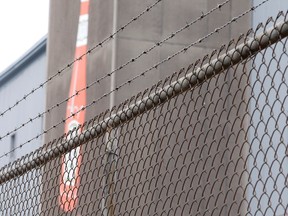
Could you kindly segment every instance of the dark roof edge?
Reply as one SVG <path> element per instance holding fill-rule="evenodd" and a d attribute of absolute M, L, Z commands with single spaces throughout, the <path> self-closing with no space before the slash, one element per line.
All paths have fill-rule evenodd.
<path fill-rule="evenodd" d="M 17 73 L 21 71 L 20 69 L 24 67 L 37 57 L 39 53 L 44 52 L 46 51 L 47 37 L 47 35 L 46 35 L 43 37 L 33 46 L 24 54 L 17 60 L 13 63 L 6 69 L 0 74 L 0 84 L 6 81 L 10 78 L 16 75 Z"/>

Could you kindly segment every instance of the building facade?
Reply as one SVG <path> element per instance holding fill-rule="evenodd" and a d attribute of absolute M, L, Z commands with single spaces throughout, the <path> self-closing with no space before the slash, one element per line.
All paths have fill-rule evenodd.
<path fill-rule="evenodd" d="M 251 14 L 244 16 L 236 22 L 200 42 L 197 41 L 240 14 L 245 10 L 252 6 L 251 1 L 232 1 L 218 8 L 222 1 L 198 0 L 161 1 L 141 17 L 129 25 L 110 40 L 87 55 L 87 84 L 100 79 L 102 80 L 86 90 L 87 105 L 97 100 L 95 104 L 86 109 L 86 120 L 91 119 L 108 109 L 118 105 L 135 95 L 175 72 L 199 59 L 243 33 L 251 26 Z M 74 57 L 80 6 L 80 1 L 59 1 L 51 0 L 50 5 L 50 14 L 48 60 L 48 76 L 52 76 L 60 69 L 67 67 L 67 63 L 72 61 Z M 88 49 L 95 46 L 118 29 L 157 1 L 109 0 L 107 1 L 90 1 L 89 12 Z M 81 176 L 90 171 L 84 168 L 79 170 L 80 186 L 78 191 L 80 211 L 92 212 L 97 211 L 96 207 L 101 199 L 109 196 L 107 191 L 101 190 L 99 185 L 87 190 L 86 185 L 91 185 L 94 179 L 102 177 L 100 173 L 91 179 L 89 175 Z M 44 178 L 48 180 L 44 187 L 49 189 L 42 196 L 42 212 L 51 211 L 64 214 L 61 202 L 56 203 L 60 194 L 59 182 L 51 181 L 46 178 L 58 179 L 61 172 L 59 164 L 55 170 L 50 169 L 58 163 L 54 161 L 45 165 Z M 64 71 L 47 86 L 46 108 L 50 107 L 68 97 L 73 65 Z M 171 34 L 214 8 L 216 10 L 173 38 L 166 41 L 149 53 L 121 68 L 120 67 Z M 192 43 L 196 43 L 183 54 L 179 55 L 147 73 L 139 79 L 135 79 L 130 84 L 113 91 L 124 83 Z M 46 116 L 45 129 L 50 128 L 66 115 L 66 102 Z M 45 136 L 45 143 L 63 135 L 65 125 L 62 124 Z M 87 157 L 83 157 L 83 166 L 93 160 L 89 154 L 96 146 L 86 145 L 82 150 Z M 171 156 L 175 153 L 169 151 L 163 157 L 164 165 L 159 168 L 159 173 L 165 173 Z M 65 215 L 77 215 L 77 207 L 73 206 Z M 104 202 L 98 208 L 107 214 L 108 205 Z M 194 194 L 199 199 L 210 196 L 209 191 L 203 191 L 204 195 Z M 169 185 L 171 181 L 176 181 L 176 175 L 170 179 L 163 179 L 163 184 Z M 85 199 L 91 193 L 96 195 L 91 197 L 89 205 L 85 204 Z M 233 205 L 233 197 L 230 193 L 227 206 Z M 174 145 L 182 140 L 170 139 L 169 145 Z M 151 199 L 154 203 L 158 200 L 165 199 L 163 193 L 160 197 Z M 223 197 L 217 199 L 215 203 L 223 203 L 227 199 Z M 225 153 L 225 139 L 220 147 L 220 151 Z M 197 211 L 203 212 L 208 211 L 204 204 Z M 207 88 L 201 88 L 199 94 L 206 94 Z M 201 108 L 202 104 L 209 103 L 209 99 L 203 99 L 203 103 L 196 107 Z M 140 142 L 139 149 L 143 149 L 147 143 Z M 200 179 L 199 184 L 205 187 L 205 179 Z M 230 187 L 237 188 L 238 184 L 235 180 Z M 122 198 L 123 203 L 130 199 L 127 195 Z M 213 212 L 220 215 L 224 212 L 220 209 Z M 229 187 L 222 189 L 224 194 L 229 192 Z M 115 188 L 115 193 L 121 193 L 121 188 Z M 234 173 L 230 170 L 227 176 L 232 177 Z M 214 189 L 216 191 L 222 186 L 217 184 Z M 119 182 L 126 177 L 119 175 Z M 228 80 L 220 80 L 219 86 Z M 209 127 L 205 126 L 203 130 L 209 132 Z M 213 138 L 202 141 L 209 143 Z M 171 127 L 166 133 L 173 133 Z M 150 131 L 146 130 L 142 132 L 148 135 Z M 181 113 L 178 117 L 184 117 L 185 113 Z M 209 154 L 204 154 L 203 157 L 209 158 Z M 50 200 L 55 201 L 52 208 Z M 106 97 L 102 97 L 105 93 L 109 93 Z M 119 142 L 119 146 L 127 144 Z M 136 174 L 135 171 L 131 171 L 131 175 Z M 145 206 L 145 203 L 141 202 L 140 206 Z M 217 128 L 216 122 L 212 127 Z M 160 145 L 156 150 L 161 151 Z M 223 210 L 228 214 L 229 209 Z M 184 216 L 189 210 L 185 209 Z M 193 144 L 191 151 L 195 151 Z M 125 152 L 128 156 L 132 152 Z M 218 176 L 211 176 L 212 180 Z M 203 112 L 198 114 L 202 115 L 205 120 Z M 224 119 L 229 114 L 225 113 Z M 224 128 L 228 132 L 230 128 Z M 165 134 L 159 134 L 160 138 Z M 227 161 L 230 156 L 226 155 Z M 106 76 L 112 72 L 111 76 Z M 116 214 L 121 214 L 120 210 Z M 162 128 L 161 124 L 157 127 Z M 221 141 L 220 137 L 216 140 Z"/>
<path fill-rule="evenodd" d="M 286 119 L 279 119 L 275 124 L 271 123 L 270 117 L 283 115 L 283 108 L 273 100 L 273 93 L 265 100 L 250 100 L 251 95 L 244 90 L 249 84 L 255 98 L 270 94 L 270 89 L 257 88 L 256 82 L 272 78 L 275 71 L 285 71 L 288 62 L 273 63 L 269 64 L 269 70 L 261 68 L 266 59 L 261 56 L 256 58 L 251 65 L 245 63 L 239 67 L 231 67 L 227 71 L 174 100 L 163 105 L 160 110 L 155 109 L 147 114 L 118 128 L 113 128 L 107 134 L 72 151 L 61 157 L 52 159 L 39 168 L 27 173 L 29 181 L 38 175 L 35 193 L 41 194 L 27 205 L 36 213 L 70 215 L 94 214 L 113 215 L 140 212 L 160 214 L 181 212 L 184 216 L 192 212 L 201 215 L 211 214 L 218 215 L 256 215 L 263 209 L 280 215 L 284 214 L 288 200 L 278 193 L 287 180 L 283 176 L 288 175 L 288 170 L 275 162 L 286 162 L 286 151 L 274 151 L 280 146 L 288 142 L 278 131 L 286 131 Z M 222 1 L 196 0 L 137 1 L 129 0 L 90 1 L 89 8 L 86 0 L 74 1 L 65 0 L 61 1 L 50 0 L 50 22 L 48 39 L 47 72 L 34 73 L 46 67 L 46 39 L 42 40 L 21 59 L 0 76 L 0 103 L 12 104 L 21 96 L 21 92 L 29 92 L 31 86 L 44 81 L 48 77 L 54 77 L 51 82 L 31 96 L 30 100 L 20 105 L 3 117 L 0 133 L 4 134 L 29 117 L 53 107 L 44 118 L 37 119 L 32 123 L 2 140 L 3 151 L 8 152 L 44 130 L 50 130 L 46 135 L 10 153 L 3 161 L 3 165 L 51 141 L 56 140 L 66 132 L 65 119 L 69 105 L 72 113 L 90 104 L 85 111 L 85 120 L 88 121 L 101 113 L 118 105 L 161 80 L 187 66 L 244 33 L 250 28 L 256 29 L 259 22 L 265 22 L 268 16 L 276 17 L 280 10 L 287 10 L 288 6 L 285 0 L 271 1 L 256 9 L 251 8 L 249 13 L 233 22 L 233 18 L 240 16 L 246 10 L 263 2 L 259 0 L 231 1 L 221 6 Z M 85 90 L 85 100 L 81 100 L 77 106 L 67 99 L 75 92 L 80 81 L 79 74 L 75 73 L 83 64 L 77 61 L 70 65 L 83 41 L 88 42 L 88 49 L 93 48 L 84 58 L 87 84 L 95 83 Z M 158 43 L 200 16 L 204 16 L 177 36 Z M 280 56 L 283 51 L 276 47 L 265 52 L 267 62 L 271 62 L 270 56 Z M 273 114 L 262 110 L 255 111 L 255 107 L 267 106 L 280 111 Z M 282 80 L 274 79 L 273 88 L 280 89 L 284 79 L 288 75 L 283 74 Z M 116 35 L 110 35 L 130 20 L 133 21 Z M 180 109 L 185 106 L 194 108 L 190 116 Z M 184 52 L 170 59 L 173 54 L 187 46 L 191 47 Z M 277 97 L 285 98 L 285 92 L 279 90 Z M 232 22 L 220 31 L 215 31 L 228 22 Z M 154 46 L 153 50 L 147 54 L 140 54 Z M 147 10 L 142 17 L 137 17 L 138 13 Z M 70 126 L 77 127 L 73 118 Z M 253 73 L 252 68 L 258 68 L 259 72 Z M 184 160 L 191 162 L 188 169 Z M 247 71 L 252 72 L 247 77 L 243 76 Z M 250 121 L 245 120 L 246 115 L 251 116 Z M 105 44 L 98 44 L 107 37 Z M 79 99 L 78 94 L 70 100 Z M 15 91 L 15 97 L 8 94 Z M 156 6 L 146 10 L 151 4 Z M 163 114 L 161 110 L 166 110 L 168 114 Z M 87 30 L 87 12 L 89 25 Z M 239 97 L 239 90 L 244 93 Z M 243 102 L 250 106 L 243 107 Z M 141 193 L 136 190 L 142 187 Z M 206 16 L 212 9 L 214 12 Z M 185 121 L 187 115 L 190 122 Z M 71 133 L 69 139 L 76 134 Z M 145 71 L 145 76 L 139 75 Z M 238 84 L 234 80 L 241 80 Z M 110 173 L 117 173 L 111 177 Z"/>
<path fill-rule="evenodd" d="M 13 64 L 0 74 L 0 107 L 1 112 L 13 105 L 25 95 L 22 95 L 31 91 L 31 87 L 44 82 L 47 76 L 46 69 L 47 64 L 46 61 L 46 53 L 47 37 L 45 36 Z M 1 155 L 8 153 L 7 155 L 0 159 L 0 167 L 19 158 L 42 146 L 44 141 L 42 136 L 28 144 L 20 148 L 20 145 L 26 142 L 30 139 L 40 134 L 43 129 L 44 117 L 35 119 L 32 123 L 28 124 L 24 127 L 8 135 L 0 141 Z M 0 132 L 1 136 L 5 135 L 9 132 L 20 126 L 25 122 L 29 121 L 29 118 L 35 117 L 38 113 L 42 113 L 45 109 L 46 91 L 44 86 L 43 88 L 28 97 L 27 100 L 22 102 L 10 111 L 9 110 L 1 117 L 0 124 Z M 17 149 L 13 151 L 16 147 Z"/>

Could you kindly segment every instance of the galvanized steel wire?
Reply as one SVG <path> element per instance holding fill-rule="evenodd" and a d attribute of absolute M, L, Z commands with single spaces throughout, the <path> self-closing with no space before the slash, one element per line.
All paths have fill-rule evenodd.
<path fill-rule="evenodd" d="M 119 28 L 116 32 L 114 32 L 108 36 L 96 45 L 88 49 L 86 53 L 84 53 L 72 61 L 67 64 L 66 66 L 61 69 L 60 69 L 53 75 L 43 82 L 41 83 L 36 87 L 32 89 L 29 93 L 25 94 L 22 98 L 18 100 L 11 106 L 10 106 L 6 109 L 0 112 L 0 117 L 2 117 L 9 111 L 10 111 L 20 103 L 26 100 L 29 96 L 33 94 L 40 89 L 44 87 L 44 86 L 55 78 L 59 76 L 65 71 L 73 66 L 75 62 L 80 61 L 81 61 L 83 57 L 91 53 L 98 48 L 100 48 L 109 41 L 113 39 L 118 34 L 123 31 L 132 23 L 138 20 L 145 14 L 151 11 L 155 6 L 159 4 L 162 0 L 158 0 L 146 8 L 140 13 L 136 16 L 134 17 L 125 24 Z"/>
<path fill-rule="evenodd" d="M 84 91 L 97 84 L 98 85 L 102 85 L 101 81 L 109 77 L 113 74 L 122 69 L 128 66 L 129 64 L 134 63 L 144 55 L 148 55 L 151 51 L 158 47 L 159 47 L 168 40 L 173 38 L 183 31 L 187 29 L 193 25 L 207 16 L 208 16 L 213 12 L 218 9 L 220 10 L 223 6 L 230 2 L 232 0 L 227 0 L 213 8 L 192 21 L 188 23 L 184 26 L 178 29 L 177 31 L 173 32 L 168 36 L 164 39 L 156 43 L 148 49 L 145 50 L 138 55 L 109 73 L 96 80 L 89 84 L 84 88 L 80 89 L 70 96 L 61 101 L 62 102 L 57 103 L 43 112 L 38 114 L 33 117 L 27 118 L 29 119 L 25 122 L 24 122 L 11 131 L 7 131 L 4 135 L 0 135 L 0 140 L 1 140 L 15 132 L 24 127 L 28 124 L 42 117 L 46 114 L 51 112 L 53 110 L 58 108 L 63 104 L 67 102 L 71 99 L 76 96 L 83 91 Z M 132 82 L 130 79 L 129 82 L 124 84 L 126 85 Z M 111 94 L 113 92 L 109 92 L 105 97 Z M 63 123 L 63 119 L 62 122 L 63 124 L 67 119 L 67 117 Z M 83 108 L 86 109 L 86 107 Z M 40 136 L 43 134 L 39 135 Z"/>
<path fill-rule="evenodd" d="M 157 68 L 162 64 L 169 61 L 182 53 L 184 53 L 189 49 L 194 46 L 201 43 L 206 39 L 219 32 L 226 27 L 230 25 L 238 20 L 242 17 L 261 6 L 270 0 L 265 0 L 252 7 L 237 16 L 232 18 L 232 19 L 221 26 L 217 27 L 215 30 L 195 41 L 186 46 L 177 52 L 158 62 L 144 71 L 128 80 L 117 86 L 112 90 L 104 94 L 100 97 L 95 99 L 90 103 L 83 107 L 79 110 L 67 117 L 62 119 L 58 122 L 49 128 L 40 133 L 36 136 L 30 139 L 0 156 L 0 159 L 8 155 L 12 152 L 23 147 L 23 146 L 28 144 L 61 125 L 65 123 L 67 119 L 72 117 L 82 111 L 94 105 L 104 98 L 105 98 L 115 92 L 127 85 L 131 84 L 134 81 L 142 77 L 147 73 Z M 109 76 L 115 72 L 124 68 L 124 67 L 137 60 L 143 55 L 153 50 L 154 48 L 159 46 L 169 39 L 174 37 L 178 33 L 186 29 L 198 21 L 202 19 L 203 15 L 202 15 L 195 20 L 187 24 L 160 42 L 156 44 L 147 50 L 143 51 L 141 54 L 122 65 L 107 75 Z M 31 118 L 20 126 L 12 131 L 6 132 L 8 133 L 2 137 L 6 137 L 13 132 L 23 127 L 34 120 L 40 117 L 49 112 L 56 107 L 58 107 L 63 103 L 67 101 L 73 97 L 78 95 L 80 92 L 85 90 L 98 83 L 107 76 L 105 76 L 95 81 L 88 85 L 84 88 L 79 90 L 72 96 L 67 98 L 62 102 L 55 105 L 51 108 L 44 112 L 39 114 L 33 118 Z M 206 16 L 217 9 L 219 9 L 225 4 L 229 2 L 227 0 L 221 4 L 218 4 L 217 6 L 206 13 Z"/>
<path fill-rule="evenodd" d="M 287 126 L 288 58 L 287 50 L 288 38 L 288 12 L 281 12 L 275 20 L 271 19 L 264 25 L 259 25 L 256 31 L 250 30 L 246 34 L 234 40 L 200 60 L 183 69 L 120 105 L 116 110 L 108 110 L 85 124 L 82 133 L 69 139 L 65 135 L 26 156 L 0 169 L 0 213 L 5 215 L 218 215 L 284 215 L 288 212 L 287 185 L 288 170 L 285 165 L 287 161 Z M 81 146 L 82 164 L 79 164 L 81 182 L 78 196 L 74 198 L 78 206 L 67 213 L 61 210 L 61 205 L 70 205 L 60 202 L 59 183 L 61 164 L 61 156 L 77 146 Z"/>

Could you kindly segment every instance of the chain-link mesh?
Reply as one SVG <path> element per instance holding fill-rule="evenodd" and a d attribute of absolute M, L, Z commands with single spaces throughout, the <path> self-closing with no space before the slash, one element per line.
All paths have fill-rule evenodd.
<path fill-rule="evenodd" d="M 96 117 L 71 133 L 56 140 L 0 170 L 0 215 L 188 215 L 283 215 L 287 212 L 288 202 L 288 189 L 287 185 L 288 163 L 287 151 L 288 135 L 287 120 L 288 94 L 287 75 L 288 61 L 287 47 L 288 21 L 279 24 L 279 20 L 287 20 L 287 14 L 281 13 L 275 21 L 270 19 L 265 26 L 258 26 L 256 31 L 249 30 L 247 34 L 207 56 L 134 97 L 114 109 Z M 267 30 L 268 26 L 272 26 L 272 30 Z"/>

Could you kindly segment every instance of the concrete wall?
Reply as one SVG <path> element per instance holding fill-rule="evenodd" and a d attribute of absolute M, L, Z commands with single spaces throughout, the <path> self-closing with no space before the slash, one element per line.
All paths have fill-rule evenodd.
<path fill-rule="evenodd" d="M 87 58 L 87 85 L 112 71 L 112 56 L 114 51 L 116 55 L 116 68 L 120 66 L 141 53 L 183 26 L 214 7 L 223 1 L 197 0 L 166 0 L 159 4 L 149 12 L 118 35 L 116 45 L 111 41 L 93 51 Z M 153 51 L 139 60 L 116 72 L 115 77 L 116 87 L 136 76 L 156 63 L 164 59 L 193 42 L 211 32 L 216 28 L 226 23 L 233 17 L 237 16 L 250 7 L 252 3 L 248 0 L 242 1 L 233 1 L 199 22 Z M 115 98 L 112 105 L 117 105 L 141 91 L 193 62 L 216 49 L 241 33 L 246 33 L 251 23 L 251 17 L 248 15 L 206 40 L 168 62 L 151 71 L 144 76 L 121 88 L 114 94 Z M 73 61 L 76 39 L 79 10 L 79 2 L 67 0 L 60 1 L 50 0 L 50 18 L 48 50 L 48 76 L 55 74 L 58 70 L 66 66 L 68 62 Z M 89 25 L 88 48 L 94 46 L 112 33 L 113 23 L 113 0 L 91 1 L 89 13 Z M 59 191 L 59 182 L 55 180 L 60 172 L 59 159 L 45 165 L 45 179 L 51 178 L 45 185 L 47 193 L 42 196 L 44 205 L 42 210 L 58 212 L 57 202 Z M 47 86 L 47 95 L 46 108 L 50 107 L 68 97 L 72 69 L 69 68 Z M 118 0 L 118 7 L 117 26 L 120 27 L 156 1 L 150 0 L 144 1 L 126 0 Z M 87 104 L 111 90 L 111 81 L 109 77 L 87 90 Z M 111 107 L 109 95 L 85 111 L 87 120 Z M 59 108 L 47 115 L 45 125 L 47 129 L 57 123 L 65 116 L 66 104 L 62 104 Z M 46 143 L 62 135 L 64 131 L 64 125 L 62 125 L 45 137 Z M 207 93 L 207 82 L 204 87 L 199 89 L 198 95 Z M 93 160 L 94 155 L 83 158 L 83 163 Z M 93 145 L 87 145 L 85 152 L 93 152 Z M 229 81 L 230 77 L 218 80 L 218 84 Z M 162 159 L 167 162 L 170 158 L 166 157 Z M 220 151 L 225 153 L 225 145 Z M 85 179 L 80 183 L 85 187 Z M 201 211 L 207 210 L 202 206 Z M 203 130 L 210 130 L 205 126 Z M 207 103 L 210 99 L 204 99 Z M 238 185 L 232 183 L 233 187 Z M 76 211 L 70 214 L 75 215 Z M 219 93 L 219 97 L 224 96 Z M 216 101 L 217 97 L 212 99 Z M 205 184 L 204 180 L 201 184 Z"/>
<path fill-rule="evenodd" d="M 87 85 L 103 76 L 112 71 L 112 56 L 114 51 L 116 55 L 115 69 L 125 63 L 181 27 L 217 5 L 222 1 L 186 0 L 168 0 L 161 3 L 118 35 L 116 44 L 109 42 L 88 55 Z M 277 0 L 264 6 L 250 15 L 246 16 L 205 41 L 157 68 L 150 71 L 145 76 L 121 88 L 114 94 L 115 98 L 112 105 L 118 105 L 125 100 L 177 71 L 216 49 L 230 40 L 247 31 L 249 27 L 255 28 L 260 21 L 265 21 L 268 15 L 275 14 L 281 9 L 287 9 L 287 4 L 282 0 Z M 211 15 L 169 41 L 134 63 L 116 72 L 115 77 L 115 85 L 118 86 L 181 49 L 219 27 L 251 6 L 251 1 L 233 1 Z M 79 9 L 79 2 L 65 0 L 61 1 L 51 0 L 50 5 L 50 18 L 48 52 L 48 76 L 52 76 L 74 59 L 75 48 Z M 12 129 L 20 122 L 25 122 L 27 116 L 32 116 L 47 109 L 65 99 L 68 95 L 71 76 L 71 68 L 69 68 L 47 85 L 47 98 L 45 102 L 45 89 L 38 91 L 30 99 L 7 114 L 0 123 L 5 123 L 5 126 L 0 126 L 0 135 Z M 44 52 L 39 54 L 35 60 L 21 68 L 19 72 L 2 82 L 0 76 L 0 104 L 12 104 L 33 86 L 46 78 L 45 74 L 36 71 L 42 71 L 46 66 L 46 56 Z M 113 0 L 105 1 L 91 1 L 90 8 L 88 48 L 95 45 L 111 34 L 113 25 Z M 45 190 L 50 192 L 48 196 L 42 198 L 46 202 L 43 209 L 48 211 L 53 208 L 54 213 L 59 211 L 57 204 L 58 185 L 57 176 L 60 172 L 59 160 L 44 166 L 44 181 L 49 178 L 54 177 L 48 185 L 44 184 Z M 155 1 L 118 0 L 118 8 L 117 27 L 122 26 L 133 17 L 141 12 Z M 204 84 L 196 93 L 204 96 L 199 108 L 226 97 L 225 91 L 215 90 L 216 94 L 212 94 L 214 85 L 222 86 L 224 82 L 229 82 L 234 78 L 229 75 Z M 217 150 L 212 147 L 212 152 L 204 152 L 202 156 L 203 161 L 207 161 L 208 169 L 218 164 L 209 164 L 209 154 L 219 150 L 224 155 L 225 165 L 230 164 L 231 155 L 225 156 L 226 146 L 219 145 L 223 142 L 233 149 L 234 139 L 220 139 L 220 133 L 219 137 L 202 140 L 205 145 L 218 142 Z M 42 127 L 43 119 L 40 119 L 16 133 L 15 140 L 17 145 L 38 134 Z M 111 90 L 111 79 L 109 77 L 95 85 L 87 91 L 87 104 Z M 254 188 L 248 188 L 247 199 L 254 199 L 250 213 L 255 214 L 258 208 L 258 201 L 263 193 L 263 187 L 257 186 L 258 178 L 258 172 L 251 176 L 251 182 L 255 187 L 256 192 L 252 196 Z M 49 128 L 65 117 L 66 103 L 59 107 L 46 116 L 45 129 Z M 0 166 L 33 150 L 42 144 L 41 138 L 5 158 L 0 160 Z M 108 96 L 87 110 L 87 121 L 110 107 L 110 96 Z M 223 113 L 221 123 L 225 125 L 224 120 L 229 119 L 234 122 L 235 116 L 222 111 L 224 106 L 228 110 L 232 109 L 229 103 L 215 108 L 214 112 Z M 46 135 L 45 142 L 50 141 L 62 135 L 65 127 L 61 125 L 57 129 Z M 0 143 L 1 147 L 5 153 L 11 148 L 11 135 Z M 204 130 L 198 133 L 207 133 L 211 129 L 216 131 L 218 127 L 215 122 L 210 129 L 203 120 Z M 222 189 L 224 194 L 234 190 L 238 186 L 236 182 L 230 182 L 231 188 Z M 168 152 L 163 159 L 164 163 L 168 163 L 169 159 L 176 152 Z M 265 185 L 268 195 L 273 193 L 273 185 Z M 232 171 L 227 173 L 220 171 L 228 178 L 236 176 Z M 254 143 L 250 151 L 257 153 L 259 147 Z M 268 170 L 262 169 L 262 177 L 268 179 Z M 279 121 L 279 128 L 285 129 L 286 121 Z M 88 152 L 93 151 L 93 144 L 84 149 Z M 272 165 L 274 154 L 267 153 Z M 233 195 L 226 205 L 233 206 Z M 223 126 L 224 134 L 233 132 Z M 84 159 L 83 164 L 94 158 L 90 156 Z M 237 91 L 236 86 L 228 92 L 232 94 Z M 284 152 L 278 155 L 278 159 L 285 158 Z M 253 119 L 256 127 L 258 117 L 254 115 Z M 200 211 L 207 211 L 206 206 L 202 205 Z M 260 66 L 261 60 L 256 58 L 256 65 Z M 275 209 L 278 203 L 268 204 Z M 203 180 L 200 184 L 205 188 L 207 184 Z M 144 148 L 147 143 L 139 143 L 140 147 Z M 277 178 L 278 173 L 272 173 L 272 178 Z M 216 183 L 214 187 L 215 193 L 219 192 Z M 218 95 L 218 97 L 210 98 L 206 95 Z M 285 178 L 277 182 L 284 185 Z M 87 189 L 82 188 L 80 193 L 86 193 Z M 264 131 L 257 133 L 260 137 L 264 135 Z M 287 204 L 288 200 L 282 199 L 283 205 Z M 132 129 L 135 125 L 127 126 L 127 130 Z M 160 114 L 155 112 L 155 116 L 150 116 L 149 120 Z M 204 191 L 204 197 L 211 195 Z M 255 83 L 255 77 L 251 77 L 251 81 Z M 164 179 L 164 183 L 169 185 L 169 181 Z M 182 140 L 175 140 L 171 142 L 178 143 Z M 239 152 L 235 150 L 234 153 L 236 157 Z M 260 91 L 255 90 L 255 94 L 260 94 Z M 249 138 L 252 145 L 252 134 Z M 251 103 L 251 111 L 255 104 Z M 269 147 L 262 145 L 268 151 Z M 221 203 L 221 197 L 216 201 Z M 53 196 L 52 202 L 48 197 Z M 276 213 L 282 214 L 285 212 L 280 211 Z M 227 215 L 228 209 L 223 211 Z M 260 2 L 255 0 L 254 5 Z M 275 69 L 277 65 L 271 65 Z M 260 102 L 259 106 L 265 106 Z M 263 118 L 269 119 L 269 115 Z M 249 165 L 253 166 L 253 160 Z M 286 169 L 282 173 L 288 173 Z M 9 94 L 13 90 L 13 95 Z M 180 113 L 178 117 L 183 117 Z M 271 132 L 275 128 L 271 127 Z M 160 147 L 155 149 L 160 151 Z"/>
<path fill-rule="evenodd" d="M 157 42 L 167 37 L 171 33 L 217 5 L 220 1 L 192 1 L 188 0 L 174 1 L 170 0 L 162 2 L 141 18 L 118 35 L 116 46 L 116 68 L 125 63 L 145 49 L 149 48 Z M 209 33 L 219 26 L 224 24 L 250 6 L 250 1 L 246 0 L 239 4 L 238 0 L 222 7 L 221 11 L 217 11 L 191 27 L 149 54 L 144 56 L 138 61 L 116 72 L 116 87 L 147 69 L 154 64 L 166 58 L 170 55 Z M 74 58 L 79 9 L 79 2 L 71 2 L 67 0 L 59 1 L 51 0 L 50 5 L 49 43 L 48 48 L 48 76 L 54 74 Z M 245 32 L 250 22 L 250 16 L 248 15 L 226 28 L 224 30 L 192 48 L 185 53 L 176 57 L 168 63 L 163 64 L 156 70 L 152 70 L 144 77 L 120 89 L 115 95 L 115 105 L 141 91 L 167 76 L 197 60 L 221 45 L 228 42 L 233 37 Z M 91 1 L 90 6 L 88 47 L 92 47 L 112 33 L 113 21 L 113 0 L 104 1 Z M 88 65 L 87 84 L 111 72 L 112 41 L 96 49 L 88 57 L 87 63 Z M 47 107 L 68 97 L 71 74 L 71 67 L 47 86 Z M 127 0 L 119 0 L 117 26 L 121 26 L 137 15 L 154 2 L 153 0 L 136 2 Z M 101 87 L 96 84 L 87 91 L 88 103 L 111 90 L 109 77 L 101 81 Z M 87 120 L 109 108 L 109 95 L 99 102 L 86 111 Z M 65 115 L 66 103 L 46 118 L 46 129 L 57 122 Z M 51 140 L 56 136 L 60 136 L 64 130 L 63 125 L 46 137 L 46 141 Z"/>

